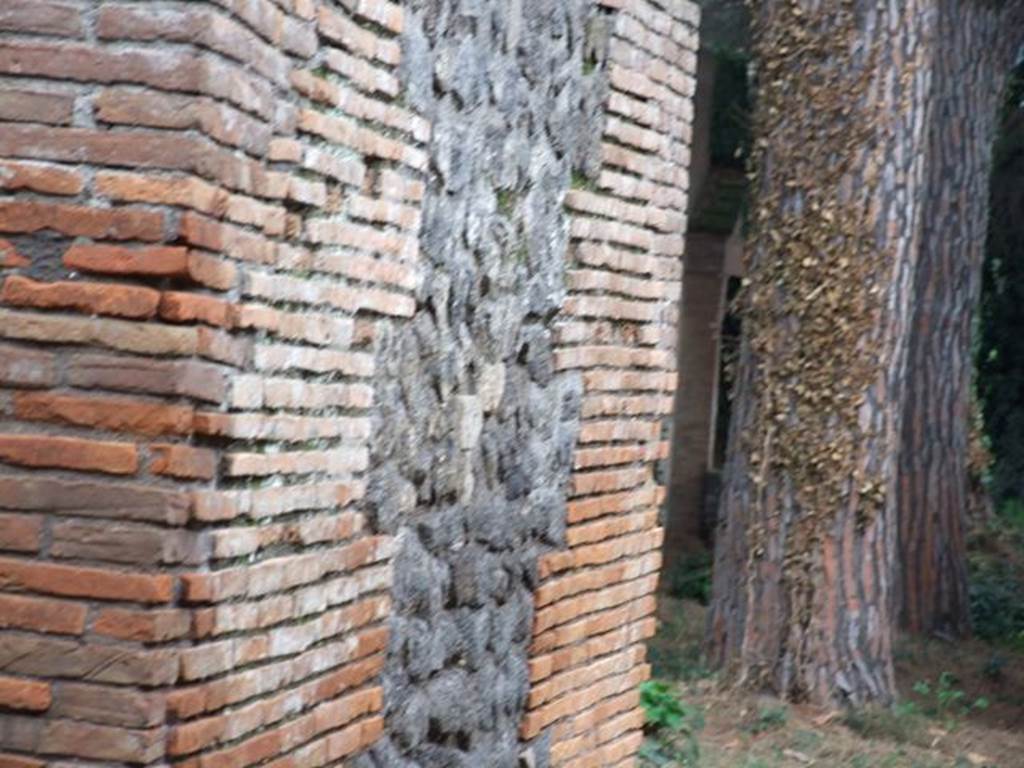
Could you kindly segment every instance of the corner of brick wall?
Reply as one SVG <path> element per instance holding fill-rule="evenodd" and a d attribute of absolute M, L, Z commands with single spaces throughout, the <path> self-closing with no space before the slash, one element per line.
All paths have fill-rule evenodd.
<path fill-rule="evenodd" d="M 609 85 L 600 169 L 596 180 L 567 194 L 571 232 L 568 279 L 570 293 L 557 326 L 556 367 L 582 370 L 584 387 L 581 428 L 570 491 L 566 549 L 541 557 L 530 667 L 531 691 L 520 735 L 528 741 L 547 733 L 552 767 L 631 766 L 643 736 L 638 687 L 649 675 L 644 642 L 655 632 L 655 591 L 661 563 L 659 509 L 665 495 L 655 468 L 668 455 L 667 428 L 676 383 L 675 328 L 680 297 L 699 10 L 695 3 L 652 0 L 600 0 L 598 4 L 611 14 L 608 68 Z"/>
<path fill-rule="evenodd" d="M 404 323 L 414 314 L 430 126 L 399 98 L 403 7 L 389 0 L 209 0 L 152 4 L 115 0 L 5 0 L 0 18 L 0 765 L 21 768 L 60 764 L 302 768 L 343 763 L 379 737 L 385 726 L 381 671 L 388 639 L 393 541 L 374 532 L 362 513 L 370 444 L 378 332 L 384 323 Z M 558 369 L 582 371 L 585 393 L 569 510 L 568 548 L 542 557 L 531 662 L 532 689 L 520 736 L 549 735 L 554 766 L 628 765 L 639 741 L 638 683 L 648 675 L 642 642 L 653 630 L 653 589 L 660 560 L 655 465 L 667 452 L 663 429 L 674 385 L 674 306 L 679 294 L 697 18 L 694 4 L 656 0 L 599 0 L 611 20 L 608 100 L 601 170 L 591 186 L 570 192 L 569 298 L 556 328 Z"/>
<path fill-rule="evenodd" d="M 381 687 L 376 683 L 387 642 L 392 541 L 371 534 L 359 508 L 368 456 L 375 330 L 380 322 L 413 313 L 427 123 L 397 104 L 402 7 L 387 0 L 230 0 L 148 3 L 57 0 L 7 0 L 0 9 L 0 513 L 0 765 L 26 768 L 69 757 L 112 765 L 301 767 L 334 764 L 375 740 L 383 728 Z"/>

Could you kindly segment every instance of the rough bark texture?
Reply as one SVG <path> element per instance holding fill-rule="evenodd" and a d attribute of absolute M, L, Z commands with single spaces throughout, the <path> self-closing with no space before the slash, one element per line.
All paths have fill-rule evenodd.
<path fill-rule="evenodd" d="M 924 170 L 920 147 L 925 133 L 933 2 L 917 0 L 894 4 L 865 0 L 831 3 L 771 0 L 760 5 L 753 18 L 759 99 L 755 115 L 754 200 L 745 307 L 745 332 L 718 532 L 712 607 L 708 630 L 711 657 L 744 685 L 767 688 L 790 699 L 823 702 L 887 701 L 894 695 L 891 644 L 895 535 L 896 450 L 900 431 L 900 395 Z"/>
<path fill-rule="evenodd" d="M 932 80 L 934 111 L 928 134 L 928 172 L 920 251 L 914 289 L 915 303 L 909 343 L 898 504 L 901 580 L 899 595 L 902 623 L 908 631 L 966 634 L 970 631 L 965 533 L 969 503 L 972 357 L 971 352 L 972 325 L 978 302 L 987 226 L 991 150 L 995 135 L 999 97 L 1016 47 L 1008 14 L 1019 13 L 1017 6 L 1002 10 L 975 0 L 940 0 L 938 12 L 938 51 Z"/>

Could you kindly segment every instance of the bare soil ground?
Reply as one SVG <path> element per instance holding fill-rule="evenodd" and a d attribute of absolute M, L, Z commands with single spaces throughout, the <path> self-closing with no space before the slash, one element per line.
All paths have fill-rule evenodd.
<path fill-rule="evenodd" d="M 697 602 L 662 597 L 660 604 L 661 630 L 649 647 L 657 678 L 670 682 L 679 699 L 696 713 L 692 720 L 703 725 L 692 735 L 650 736 L 645 766 L 698 766 L 702 768 L 805 768 L 810 765 L 833 768 L 1024 768 L 1024 654 L 974 641 L 953 643 L 940 640 L 904 640 L 898 644 L 897 669 L 903 702 L 895 708 L 861 713 L 831 712 L 807 707 L 786 705 L 776 700 L 723 688 L 702 664 L 699 651 L 705 611 Z"/>

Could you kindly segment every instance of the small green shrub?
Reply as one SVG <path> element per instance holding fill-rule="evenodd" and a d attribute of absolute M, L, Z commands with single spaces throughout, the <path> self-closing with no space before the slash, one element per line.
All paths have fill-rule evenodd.
<path fill-rule="evenodd" d="M 698 730 L 703 727 L 703 719 L 698 709 L 683 703 L 669 684 L 661 681 L 653 680 L 643 683 L 640 687 L 641 705 L 645 713 L 646 724 L 652 731 L 666 730 L 677 732 L 685 730 Z"/>
<path fill-rule="evenodd" d="M 645 729 L 648 735 L 640 751 L 641 764 L 647 766 L 666 766 L 674 763 L 686 766 L 697 766 L 699 758 L 699 748 L 696 735 L 704 726 L 703 716 L 699 709 L 682 702 L 671 686 L 664 682 L 653 680 L 642 684 L 640 688 L 640 701 L 645 714 Z"/>
<path fill-rule="evenodd" d="M 924 739 L 923 718 L 914 702 L 904 702 L 890 707 L 868 707 L 850 710 L 845 715 L 843 721 L 844 725 L 865 740 L 892 742 L 902 744 L 920 744 Z"/>
<path fill-rule="evenodd" d="M 978 711 L 983 711 L 989 707 L 989 700 L 982 696 L 970 701 L 964 691 L 956 687 L 958 680 L 952 673 L 944 670 L 934 684 L 924 681 L 918 681 L 913 688 L 914 692 L 925 699 L 923 710 L 925 714 L 941 719 L 948 729 L 952 730 L 958 725 L 960 719 Z"/>
<path fill-rule="evenodd" d="M 1024 650 L 1024 600 L 1019 599 L 1024 587 L 1024 573 L 1021 568 L 1006 558 L 975 553 L 970 560 L 971 570 L 969 588 L 972 624 L 976 635 L 987 642 L 1000 643 Z"/>

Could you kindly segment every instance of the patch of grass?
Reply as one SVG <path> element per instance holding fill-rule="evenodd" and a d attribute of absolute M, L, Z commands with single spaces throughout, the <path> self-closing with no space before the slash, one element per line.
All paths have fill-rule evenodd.
<path fill-rule="evenodd" d="M 798 752 L 805 753 L 812 753 L 818 750 L 822 744 L 823 738 L 821 734 L 814 731 L 800 729 L 793 732 L 789 742 L 790 748 Z"/>
<path fill-rule="evenodd" d="M 913 687 L 914 692 L 924 699 L 924 713 L 932 717 L 942 720 L 948 730 L 953 730 L 958 726 L 961 719 L 975 712 L 987 710 L 990 702 L 984 697 L 970 699 L 963 690 L 957 687 L 959 681 L 951 672 L 943 671 L 935 682 L 919 681 Z"/>
<path fill-rule="evenodd" d="M 848 711 L 843 718 L 843 724 L 863 739 L 913 744 L 926 746 L 924 719 L 915 706 L 911 703 L 897 705 L 890 707 L 866 707 Z"/>
<path fill-rule="evenodd" d="M 757 716 L 743 727 L 745 731 L 753 735 L 757 735 L 786 727 L 789 717 L 788 709 L 784 704 L 763 706 L 758 710 Z"/>

